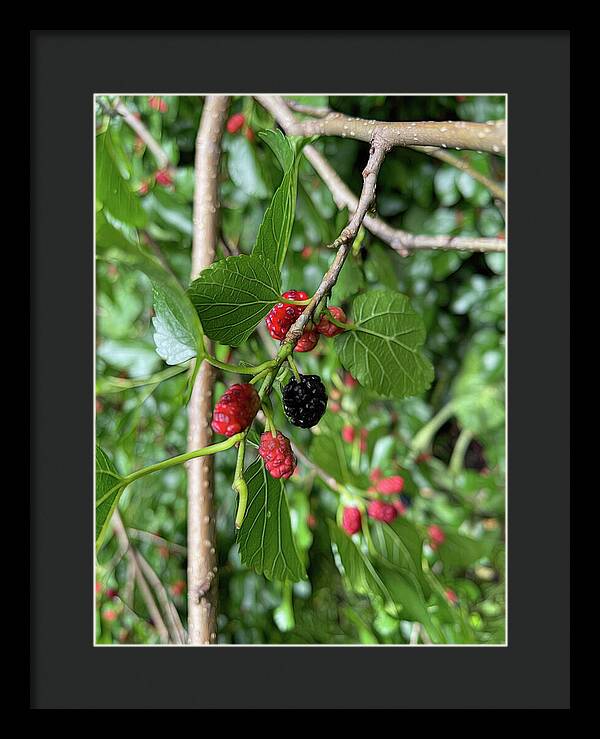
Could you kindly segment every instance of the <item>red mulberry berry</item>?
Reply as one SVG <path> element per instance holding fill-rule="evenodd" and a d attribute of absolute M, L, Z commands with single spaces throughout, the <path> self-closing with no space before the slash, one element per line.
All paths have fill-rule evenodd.
<path fill-rule="evenodd" d="M 265 320 L 268 331 L 272 338 L 280 341 L 284 339 L 289 329 L 301 314 L 304 310 L 304 306 L 298 306 L 282 303 L 278 303 L 270 311 Z M 282 297 L 292 300 L 305 300 L 309 297 L 305 292 L 301 291 L 290 290 L 284 293 Z"/>
<path fill-rule="evenodd" d="M 457 594 L 451 589 L 449 588 L 445 590 L 445 595 L 448 601 L 451 605 L 456 605 L 458 602 L 458 598 Z"/>
<path fill-rule="evenodd" d="M 401 499 L 394 501 L 392 504 L 397 513 L 402 516 L 406 513 L 407 508 L 403 501 Z"/>
<path fill-rule="evenodd" d="M 173 184 L 173 180 L 168 170 L 166 168 L 161 170 L 157 171 L 155 175 L 156 181 L 159 185 L 164 186 L 169 186 Z"/>
<path fill-rule="evenodd" d="M 333 324 L 324 313 L 316 325 L 316 330 L 320 333 L 329 338 L 333 337 L 343 332 L 345 330 Z M 343 310 L 338 307 L 333 306 L 328 308 L 329 314 L 330 312 L 333 318 L 340 322 L 346 322 L 347 318 Z"/>
<path fill-rule="evenodd" d="M 397 494 L 401 493 L 404 486 L 404 479 L 400 476 L 393 476 L 387 477 L 381 479 L 376 482 L 376 491 L 385 495 Z"/>
<path fill-rule="evenodd" d="M 344 375 L 344 384 L 348 387 L 352 388 L 358 386 L 358 381 L 348 372 L 347 371 Z"/>
<path fill-rule="evenodd" d="M 371 481 L 376 484 L 377 484 L 382 477 L 382 474 L 380 469 L 378 468 L 374 468 L 371 472 L 369 476 Z"/>
<path fill-rule="evenodd" d="M 342 437 L 343 441 L 349 444 L 353 443 L 355 436 L 355 429 L 351 426 L 344 426 L 342 430 Z"/>
<path fill-rule="evenodd" d="M 231 134 L 235 134 L 241 129 L 244 124 L 245 120 L 245 116 L 241 113 L 236 113 L 229 118 L 226 125 L 227 131 Z"/>
<path fill-rule="evenodd" d="M 260 399 L 254 386 L 250 384 L 235 384 L 228 389 L 217 403 L 213 412 L 212 427 L 214 431 L 229 437 L 244 430 L 250 426 L 260 406 Z"/>
<path fill-rule="evenodd" d="M 149 190 L 149 185 L 147 181 L 143 181 L 138 189 L 138 193 L 141 197 L 147 194 Z"/>
<path fill-rule="evenodd" d="M 437 549 L 440 545 L 444 543 L 446 537 L 442 529 L 438 526 L 434 524 L 429 526 L 427 530 L 430 542 L 429 541 L 430 545 L 433 550 Z"/>
<path fill-rule="evenodd" d="M 313 351 L 319 340 L 319 333 L 312 329 L 305 330 L 295 346 L 294 351 L 299 352 L 304 352 Z"/>
<path fill-rule="evenodd" d="M 374 519 L 388 523 L 390 523 L 396 518 L 398 514 L 394 506 L 378 500 L 375 500 L 370 503 L 367 510 L 370 517 Z"/>
<path fill-rule="evenodd" d="M 247 128 L 245 134 L 247 140 L 252 144 L 255 140 L 255 136 L 254 132 L 251 128 Z"/>
<path fill-rule="evenodd" d="M 343 511 L 342 525 L 344 530 L 351 536 L 361 530 L 361 514 L 359 509 L 354 507 L 345 507 Z"/>
<path fill-rule="evenodd" d="M 272 477 L 286 479 L 290 477 L 294 471 L 297 462 L 291 448 L 290 441 L 279 431 L 274 439 L 272 432 L 266 432 L 261 435 L 260 443 L 258 451 L 265 463 L 265 467 Z"/>
<path fill-rule="evenodd" d="M 168 104 L 159 96 L 149 96 L 148 101 L 149 105 L 152 109 L 157 110 L 162 113 L 166 112 L 168 109 Z"/>

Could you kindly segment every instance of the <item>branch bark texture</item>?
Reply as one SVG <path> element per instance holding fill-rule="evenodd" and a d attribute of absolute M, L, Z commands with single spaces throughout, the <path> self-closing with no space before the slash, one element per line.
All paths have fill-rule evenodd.
<path fill-rule="evenodd" d="M 457 250 L 491 252 L 505 252 L 506 244 L 503 239 L 441 236 L 415 235 L 394 227 L 379 217 L 367 213 L 363 220 L 364 226 L 374 235 L 378 237 L 401 255 L 406 256 L 413 250 L 431 249 L 436 250 Z M 331 192 L 336 203 L 340 209 L 347 207 L 351 213 L 357 209 L 359 200 L 320 152 L 313 145 L 308 145 L 303 148 L 303 153 Z M 274 117 L 288 135 L 294 130 L 295 122 L 294 116 L 283 99 L 276 96 L 257 96 L 258 100 Z"/>
<path fill-rule="evenodd" d="M 188 486 L 188 642 L 194 645 L 216 643 L 216 615 L 218 602 L 216 541 L 215 537 L 214 484 L 213 456 L 211 455 L 187 462 Z M 218 176 L 222 136 L 229 103 L 229 96 L 206 96 L 196 141 L 194 206 L 193 215 L 192 280 L 214 260 L 218 229 Z M 215 371 L 207 362 L 203 362 L 196 379 L 191 396 L 188 413 L 188 451 L 204 447 L 211 443 L 210 421 L 212 412 Z"/>
<path fill-rule="evenodd" d="M 386 122 L 351 117 L 337 112 L 331 112 L 320 118 L 312 120 L 298 121 L 291 115 L 288 134 L 304 136 L 318 135 L 329 136 L 337 136 L 371 142 L 376 133 L 389 147 L 400 146 L 431 146 L 445 148 L 479 150 L 503 155 L 506 150 L 506 129 L 504 121 L 492 121 L 485 123 L 478 123 L 463 121 L 427 122 Z M 279 96 L 258 95 L 256 99 L 275 116 L 274 103 L 286 105 L 284 99 Z"/>

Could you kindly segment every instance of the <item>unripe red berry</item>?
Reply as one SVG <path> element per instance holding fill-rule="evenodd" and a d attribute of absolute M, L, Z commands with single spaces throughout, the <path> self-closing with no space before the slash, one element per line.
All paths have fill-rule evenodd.
<path fill-rule="evenodd" d="M 342 524 L 344 530 L 351 536 L 361 530 L 361 513 L 359 509 L 354 507 L 345 507 L 343 511 Z"/>
<path fill-rule="evenodd" d="M 431 455 L 427 453 L 422 453 L 418 455 L 416 459 L 416 463 L 422 463 L 427 461 L 431 459 Z"/>
<path fill-rule="evenodd" d="M 166 112 L 168 110 L 168 106 L 166 102 L 159 96 L 149 96 L 148 101 L 149 105 L 152 109 L 157 110 L 162 113 Z"/>
<path fill-rule="evenodd" d="M 451 589 L 449 588 L 445 590 L 445 595 L 447 599 L 450 603 L 452 605 L 456 605 L 458 602 L 458 598 L 457 594 Z"/>
<path fill-rule="evenodd" d="M 374 519 L 388 523 L 391 523 L 396 518 L 398 514 L 394 506 L 383 502 L 383 501 L 376 500 L 369 503 L 367 510 L 369 516 Z"/>
<path fill-rule="evenodd" d="M 261 435 L 260 443 L 258 451 L 265 463 L 265 467 L 272 477 L 287 479 L 292 475 L 296 466 L 296 459 L 291 448 L 290 442 L 281 432 L 277 432 L 275 439 L 271 432 L 266 432 Z"/>
<path fill-rule="evenodd" d="M 138 189 L 138 193 L 141 197 L 147 194 L 149 190 L 149 185 L 147 181 L 143 181 Z"/>
<path fill-rule="evenodd" d="M 398 515 L 404 515 L 407 509 L 407 508 L 403 501 L 401 500 L 395 500 L 392 504 Z"/>
<path fill-rule="evenodd" d="M 345 442 L 349 444 L 353 443 L 355 436 L 355 429 L 351 426 L 344 426 L 342 429 L 342 438 Z"/>
<path fill-rule="evenodd" d="M 244 430 L 250 426 L 260 406 L 260 399 L 254 386 L 249 383 L 232 385 L 223 395 L 216 405 L 213 414 L 212 427 L 215 432 L 230 437 Z"/>
<path fill-rule="evenodd" d="M 173 180 L 168 170 L 169 169 L 163 169 L 156 172 L 155 177 L 157 183 L 162 186 L 169 186 L 173 184 Z"/>
<path fill-rule="evenodd" d="M 346 386 L 352 388 L 352 387 L 356 387 L 359 383 L 358 382 L 349 372 L 345 372 L 343 381 Z"/>
<path fill-rule="evenodd" d="M 307 245 L 302 249 L 301 253 L 301 257 L 304 259 L 309 259 L 313 252 L 313 247 Z"/>
<path fill-rule="evenodd" d="M 281 340 L 285 339 L 288 330 L 301 314 L 304 310 L 304 306 L 299 306 L 282 303 L 277 303 L 271 310 L 265 318 L 265 322 L 268 330 L 271 337 L 277 340 Z M 308 299 L 308 295 L 302 291 L 291 290 L 284 293 L 282 297 L 292 300 L 304 300 Z"/>
<path fill-rule="evenodd" d="M 109 622 L 113 622 L 116 620 L 117 616 L 117 612 L 111 609 L 107 609 L 102 613 L 102 617 L 107 621 Z"/>
<path fill-rule="evenodd" d="M 101 582 L 97 581 L 96 580 L 95 586 L 95 590 L 96 594 L 101 594 L 103 591 L 103 586 Z"/>
<path fill-rule="evenodd" d="M 307 517 L 307 525 L 308 525 L 310 529 L 315 529 L 317 524 L 317 520 L 314 514 L 309 514 Z"/>
<path fill-rule="evenodd" d="M 305 329 L 302 335 L 295 346 L 294 351 L 299 352 L 305 352 L 312 351 L 318 343 L 320 335 L 313 329 Z"/>
<path fill-rule="evenodd" d="M 444 543 L 446 537 L 442 529 L 434 524 L 429 526 L 427 530 L 429 538 L 430 547 L 434 550 Z"/>
<path fill-rule="evenodd" d="M 118 589 L 108 588 L 105 593 L 107 598 L 112 599 L 118 595 Z"/>
<path fill-rule="evenodd" d="M 236 113 L 229 118 L 226 125 L 227 131 L 231 134 L 235 134 L 241 129 L 244 124 L 245 120 L 245 116 L 241 113 Z"/>
<path fill-rule="evenodd" d="M 369 476 L 372 482 L 376 484 L 382 477 L 382 474 L 380 469 L 378 468 L 374 468 L 371 472 Z"/>
<path fill-rule="evenodd" d="M 333 324 L 329 319 L 326 314 L 323 314 L 316 326 L 317 331 L 329 338 L 333 337 L 343 332 L 345 330 Z M 346 322 L 347 318 L 344 312 L 340 307 L 332 306 L 327 309 L 335 319 L 340 322 Z"/>
<path fill-rule="evenodd" d="M 182 580 L 178 580 L 170 586 L 171 593 L 175 596 L 179 596 L 182 595 L 186 588 L 186 583 Z"/>
<path fill-rule="evenodd" d="M 255 142 L 255 136 L 254 131 L 250 128 L 248 127 L 245 132 L 246 139 L 251 143 Z"/>
<path fill-rule="evenodd" d="M 338 413 L 341 409 L 341 407 L 339 403 L 335 402 L 330 402 L 329 407 L 330 411 L 334 413 Z"/>
<path fill-rule="evenodd" d="M 386 477 L 378 480 L 376 484 L 376 491 L 385 495 L 400 494 L 404 486 L 404 479 L 400 476 L 392 476 L 390 477 Z"/>

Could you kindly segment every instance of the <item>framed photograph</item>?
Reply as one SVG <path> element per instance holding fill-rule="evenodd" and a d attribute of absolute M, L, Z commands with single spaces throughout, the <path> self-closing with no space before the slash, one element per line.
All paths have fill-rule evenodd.
<path fill-rule="evenodd" d="M 551 188 L 544 130 L 533 134 L 525 103 L 545 100 L 568 137 L 568 34 L 564 32 L 291 32 L 165 32 L 36 32 L 32 35 L 33 205 L 41 214 L 34 222 L 33 297 L 38 383 L 34 388 L 32 535 L 32 707 L 390 708 L 569 707 L 568 668 L 542 671 L 530 658 L 551 632 L 558 662 L 568 657 L 568 515 L 550 509 L 568 487 L 568 284 L 556 290 L 568 275 L 568 154 L 553 153 Z M 53 83 L 72 56 L 84 61 L 70 81 L 69 127 L 47 116 L 53 92 L 42 83 L 53 64 Z M 101 694 L 73 684 L 74 659 L 95 682 L 114 671 L 145 672 L 131 693 Z M 64 611 L 54 615 L 54 637 L 49 641 L 47 566 L 60 562 Z M 420 75 L 399 83 L 390 60 L 414 58 L 411 48 L 427 58 Z M 516 61 L 533 48 L 557 68 L 530 79 Z M 43 200 L 58 147 L 61 153 L 59 201 Z M 232 698 L 217 687 L 231 670 L 252 677 Z M 181 667 L 183 688 L 176 695 L 152 676 Z M 514 69 L 473 64 L 474 58 L 499 59 L 509 47 Z M 308 62 L 282 82 L 277 63 L 300 57 Z M 367 83 L 356 53 L 359 48 L 382 73 Z M 70 232 L 49 252 L 47 221 Z M 39 667 L 60 653 L 52 668 L 72 670 L 53 682 Z M 216 676 L 195 695 L 192 675 L 199 669 Z M 306 695 L 293 687 L 309 679 L 329 686 Z M 49 313 L 61 329 L 47 352 Z M 524 692 L 515 688 L 531 672 L 545 672 Z M 546 393 L 558 376 L 560 391 L 549 412 Z M 43 292 L 60 266 L 49 304 Z M 69 402 L 57 405 L 59 388 L 68 388 Z M 546 345 L 554 363 L 540 363 Z M 150 60 L 133 70 L 131 58 Z M 548 209 L 560 195 L 563 210 Z M 516 678 L 516 659 L 527 663 Z"/>

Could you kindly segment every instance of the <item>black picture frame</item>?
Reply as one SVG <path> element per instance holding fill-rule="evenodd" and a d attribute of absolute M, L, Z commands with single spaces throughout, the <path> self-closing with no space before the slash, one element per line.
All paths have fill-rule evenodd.
<path fill-rule="evenodd" d="M 279 709 L 566 708 L 570 707 L 569 524 L 570 239 L 569 234 L 570 32 L 564 31 L 37 31 L 30 33 L 31 124 L 31 304 L 30 708 L 87 709 L 142 708 Z M 292 647 L 162 648 L 99 649 L 92 646 L 92 618 L 90 525 L 93 502 L 93 93 L 107 91 L 136 92 L 156 89 L 164 92 L 447 93 L 507 93 L 509 142 L 508 398 L 508 646 L 491 648 L 468 646 L 428 649 Z"/>

